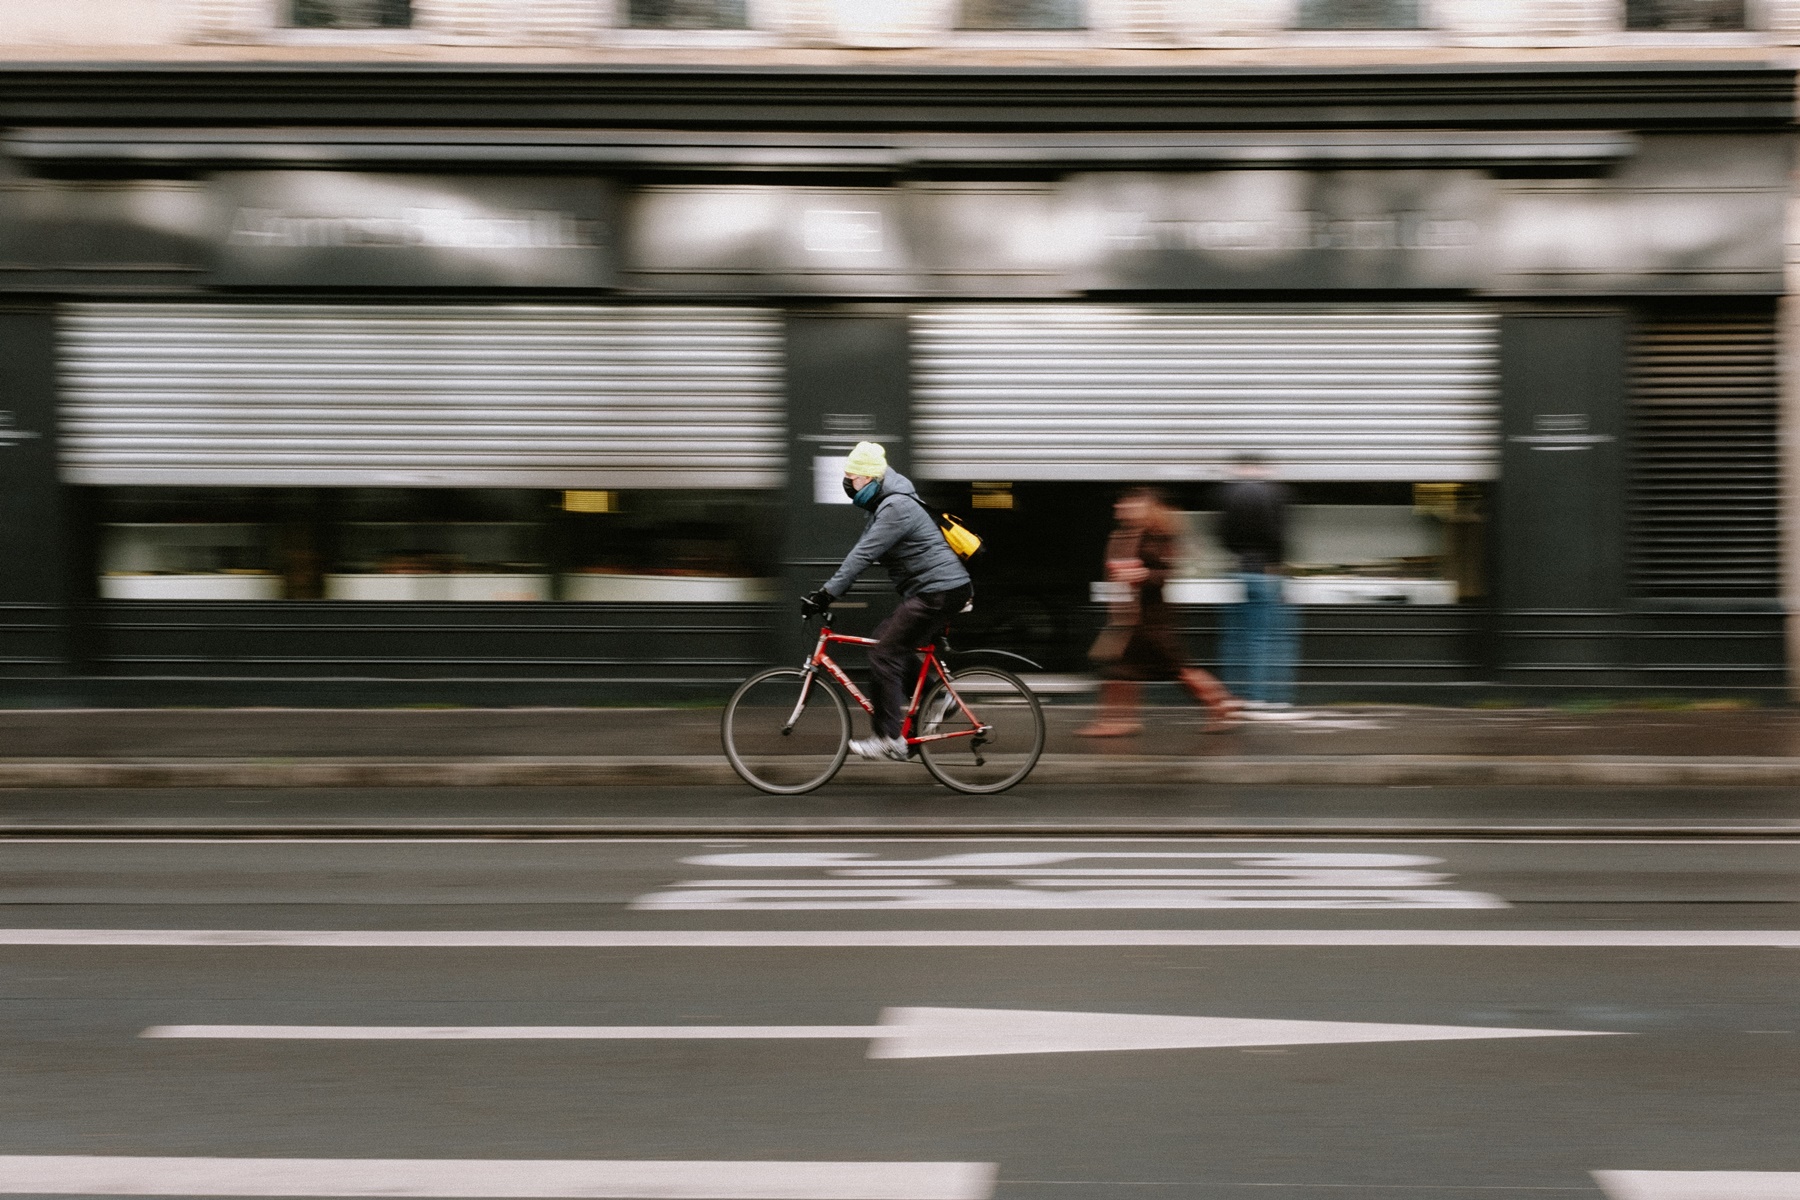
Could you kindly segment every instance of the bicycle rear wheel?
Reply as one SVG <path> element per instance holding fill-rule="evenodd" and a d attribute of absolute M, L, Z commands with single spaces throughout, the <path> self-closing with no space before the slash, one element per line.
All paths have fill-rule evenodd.
<path fill-rule="evenodd" d="M 953 697 L 939 681 L 921 705 L 917 735 L 970 732 L 986 726 L 984 733 L 919 743 L 920 755 L 931 774 L 950 789 L 969 794 L 993 794 L 1014 786 L 1029 774 L 1043 751 L 1046 724 L 1037 698 L 1017 676 L 996 667 L 978 666 L 952 672 Z M 975 721 L 955 702 L 958 695 Z"/>
<path fill-rule="evenodd" d="M 774 794 L 791 795 L 809 792 L 824 784 L 837 772 L 846 757 L 850 726 L 845 701 L 822 675 L 814 675 L 808 687 L 806 673 L 796 668 L 774 668 L 752 677 L 739 687 L 725 707 L 721 731 L 725 754 L 736 773 L 755 788 Z M 804 688 L 805 705 L 799 706 Z"/>

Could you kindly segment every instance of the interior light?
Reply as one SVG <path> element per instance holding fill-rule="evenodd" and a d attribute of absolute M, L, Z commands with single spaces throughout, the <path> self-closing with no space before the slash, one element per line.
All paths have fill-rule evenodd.
<path fill-rule="evenodd" d="M 572 513 L 616 513 L 620 511 L 618 492 L 609 490 L 565 490 L 563 494 L 563 510 Z"/>

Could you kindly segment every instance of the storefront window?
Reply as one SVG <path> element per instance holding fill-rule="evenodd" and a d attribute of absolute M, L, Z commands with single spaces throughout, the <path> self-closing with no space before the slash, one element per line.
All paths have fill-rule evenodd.
<path fill-rule="evenodd" d="M 1460 483 L 1412 484 L 1295 484 L 1289 515 L 1289 598 L 1300 604 L 1451 604 L 1478 598 L 1484 593 L 1481 529 L 1484 499 L 1479 485 Z M 1171 598 L 1188 603 L 1224 602 L 1234 597 L 1230 579 L 1235 564 L 1216 538 L 1217 510 L 1211 507 L 1187 511 L 1188 556 Z"/>
<path fill-rule="evenodd" d="M 412 23 L 411 0 L 293 0 L 289 11 L 291 27 L 299 28 L 352 29 L 378 29 L 409 28 Z"/>
<path fill-rule="evenodd" d="M 1747 28 L 1746 0 L 1626 0 L 1626 29 L 1636 31 L 1698 32 L 1741 31 Z"/>
<path fill-rule="evenodd" d="M 680 29 L 743 29 L 748 27 L 747 0 L 629 0 L 626 23 L 633 28 Z"/>
<path fill-rule="evenodd" d="M 1082 0 L 962 0 L 958 23 L 960 28 L 968 30 L 1077 30 L 1085 27 Z"/>
<path fill-rule="evenodd" d="M 754 601 L 772 594 L 775 522 L 766 496 L 757 492 L 555 491 L 512 489 L 255 489 L 115 488 L 99 492 L 99 594 L 103 599 L 479 602 L 581 601 L 658 603 Z"/>
<path fill-rule="evenodd" d="M 1421 28 L 1423 23 L 1420 0 L 1301 0 L 1296 27 L 1301 30 L 1388 30 Z"/>
<path fill-rule="evenodd" d="M 324 577 L 323 598 L 349 600 L 476 601 L 532 601 L 552 599 L 551 573 L 543 550 L 542 496 L 536 492 L 465 489 L 424 490 L 356 489 L 336 493 L 332 565 Z"/>
<path fill-rule="evenodd" d="M 281 599 L 287 590 L 277 567 L 276 526 L 265 506 L 254 501 L 255 493 L 219 490 L 213 503 L 187 489 L 114 489 L 99 536 L 99 596 L 108 599 L 166 600 L 171 599 L 245 600 Z"/>
<path fill-rule="evenodd" d="M 780 525 L 770 499 L 756 493 L 699 491 L 576 492 L 562 493 L 565 574 L 560 581 L 563 599 L 598 602 L 720 602 L 762 600 L 773 596 L 774 532 Z"/>

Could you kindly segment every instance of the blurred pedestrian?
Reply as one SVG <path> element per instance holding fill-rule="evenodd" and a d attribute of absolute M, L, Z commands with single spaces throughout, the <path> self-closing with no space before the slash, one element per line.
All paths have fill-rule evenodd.
<path fill-rule="evenodd" d="M 1103 676 L 1100 712 L 1096 721 L 1076 731 L 1083 737 L 1131 736 L 1142 731 L 1138 713 L 1144 681 L 1177 680 L 1209 711 L 1208 731 L 1228 729 L 1237 722 L 1237 703 L 1212 674 L 1188 664 L 1162 590 L 1173 571 L 1179 515 L 1156 490 L 1135 487 L 1122 494 L 1114 504 L 1115 527 L 1106 547 L 1104 573 L 1118 594 L 1109 607 L 1108 622 L 1089 654 Z"/>
<path fill-rule="evenodd" d="M 1298 646 L 1297 620 L 1285 596 L 1289 489 L 1273 480 L 1267 463 L 1260 455 L 1239 455 L 1233 466 L 1234 479 L 1222 491 L 1217 533 L 1220 542 L 1233 556 L 1244 597 L 1226 608 L 1221 655 L 1225 680 L 1252 711 L 1291 707 L 1294 701 Z"/>

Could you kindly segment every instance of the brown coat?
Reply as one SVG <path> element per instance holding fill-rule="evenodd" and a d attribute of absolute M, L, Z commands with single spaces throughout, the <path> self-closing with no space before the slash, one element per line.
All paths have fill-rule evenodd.
<path fill-rule="evenodd" d="M 1133 529 L 1120 527 L 1110 537 L 1106 553 L 1107 562 L 1137 559 L 1148 572 L 1147 578 L 1130 588 L 1132 597 L 1112 604 L 1107 625 L 1090 654 L 1106 678 L 1144 681 L 1177 679 L 1187 662 L 1174 622 L 1174 614 L 1163 598 L 1163 587 L 1174 569 L 1175 538 L 1156 528 Z"/>

